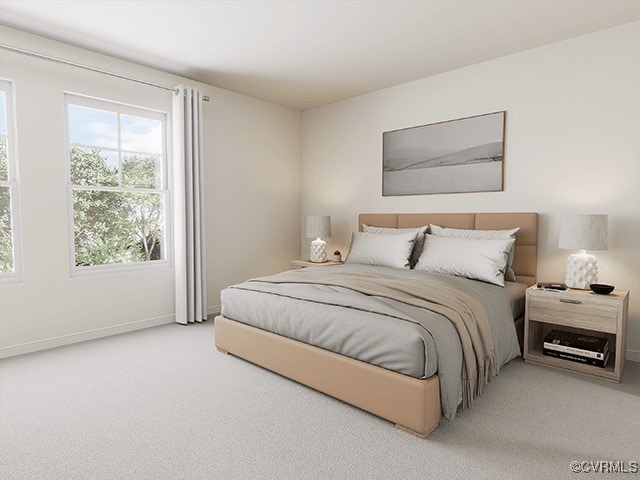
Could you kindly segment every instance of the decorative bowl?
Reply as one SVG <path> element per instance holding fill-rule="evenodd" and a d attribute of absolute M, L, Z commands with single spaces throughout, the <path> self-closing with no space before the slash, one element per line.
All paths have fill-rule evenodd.
<path fill-rule="evenodd" d="M 597 294 L 604 294 L 602 295 L 610 294 L 615 289 L 615 285 L 602 284 L 592 283 L 594 284 L 590 284 L 590 287 L 593 292 Z"/>

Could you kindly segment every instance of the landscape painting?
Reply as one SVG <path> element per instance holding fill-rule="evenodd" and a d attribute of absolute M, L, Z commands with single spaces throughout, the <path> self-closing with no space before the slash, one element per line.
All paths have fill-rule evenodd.
<path fill-rule="evenodd" d="M 503 173 L 505 117 L 506 111 L 498 112 L 392 131 L 383 133 L 383 196 L 499 191 L 503 191 Z"/>

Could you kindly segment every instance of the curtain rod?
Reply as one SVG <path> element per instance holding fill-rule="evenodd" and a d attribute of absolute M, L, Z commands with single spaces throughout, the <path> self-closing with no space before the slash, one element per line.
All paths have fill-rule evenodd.
<path fill-rule="evenodd" d="M 19 54 L 64 65 L 71 66 L 106 75 L 145 85 L 177 93 L 177 89 L 172 87 L 168 87 L 115 73 L 96 68 L 86 65 L 65 60 L 39 53 L 19 48 L 4 44 L 0 44 L 0 49 Z M 208 102 L 210 100 L 209 96 L 203 96 L 203 100 Z"/>

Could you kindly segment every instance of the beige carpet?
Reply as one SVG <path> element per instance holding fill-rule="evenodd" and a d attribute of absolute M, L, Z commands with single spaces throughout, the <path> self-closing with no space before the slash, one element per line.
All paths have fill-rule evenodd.
<path fill-rule="evenodd" d="M 559 479 L 592 477 L 570 473 L 570 461 L 640 461 L 640 365 L 628 362 L 620 385 L 514 361 L 494 380 L 472 411 L 463 412 L 454 423 L 445 423 L 425 441 L 399 431 L 390 423 L 214 349 L 212 323 L 189 326 L 170 325 L 0 361 L 0 478 L 5 479 L 402 479 Z M 622 478 L 640 478 L 639 474 Z"/>

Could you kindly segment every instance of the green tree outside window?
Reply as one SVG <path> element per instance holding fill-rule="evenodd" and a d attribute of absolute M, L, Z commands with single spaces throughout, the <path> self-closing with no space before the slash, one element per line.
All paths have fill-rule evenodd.
<path fill-rule="evenodd" d="M 76 266 L 86 266 L 150 261 L 162 258 L 163 218 L 163 199 L 161 193 L 103 190 L 98 188 L 94 189 L 73 189 L 75 260 Z M 118 186 L 118 174 L 117 167 L 111 166 L 107 157 L 99 148 L 89 149 L 72 146 L 70 150 L 71 168 L 71 182 L 75 185 L 100 186 Z M 158 169 L 157 160 L 154 156 L 126 154 L 121 163 L 123 187 L 130 188 L 155 189 L 158 182 Z"/>

